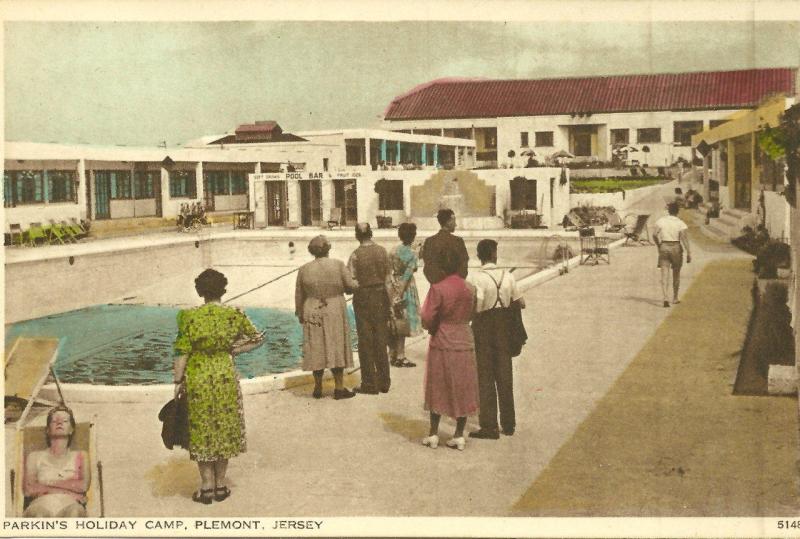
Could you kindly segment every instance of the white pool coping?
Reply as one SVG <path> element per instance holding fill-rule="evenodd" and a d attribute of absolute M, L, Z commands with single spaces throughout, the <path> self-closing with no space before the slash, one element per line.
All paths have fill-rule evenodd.
<path fill-rule="evenodd" d="M 141 402 L 154 399 L 160 402 L 168 400 L 174 393 L 174 384 L 130 385 L 111 386 L 107 385 L 60 383 L 65 400 L 72 402 L 91 403 L 108 403 Z M 243 395 L 260 394 L 310 384 L 313 380 L 311 373 L 300 369 L 277 374 L 272 374 L 240 380 Z M 565 264 L 558 264 L 521 279 L 518 283 L 519 288 L 523 292 L 560 276 Z M 58 392 L 55 384 L 45 384 L 40 393 L 40 397 L 52 400 L 58 400 Z M 569 259 L 566 265 L 568 270 L 580 266 L 580 254 Z M 625 244 L 625 238 L 621 238 L 610 243 L 609 248 L 616 248 Z M 426 334 L 410 339 L 407 346 L 426 339 Z M 355 368 L 346 372 L 352 372 L 358 368 L 358 355 L 354 353 Z M 330 377 L 330 371 L 326 369 L 324 378 Z"/>

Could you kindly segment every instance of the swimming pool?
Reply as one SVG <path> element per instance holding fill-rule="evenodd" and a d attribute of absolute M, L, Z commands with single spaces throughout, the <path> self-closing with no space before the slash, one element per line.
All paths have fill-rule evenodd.
<path fill-rule="evenodd" d="M 6 342 L 10 344 L 17 335 L 61 337 L 62 344 L 54 369 L 61 382 L 109 385 L 133 385 L 168 384 L 172 382 L 173 343 L 177 334 L 176 318 L 179 308 L 170 306 L 116 305 L 100 305 L 13 324 L 6 328 Z M 264 344 L 258 348 L 235 358 L 237 370 L 243 379 L 284 372 L 298 368 L 302 350 L 302 328 L 291 310 L 271 308 L 246 308 L 245 312 L 259 330 L 266 330 Z M 348 306 L 352 335 L 356 344 L 352 309 Z"/>

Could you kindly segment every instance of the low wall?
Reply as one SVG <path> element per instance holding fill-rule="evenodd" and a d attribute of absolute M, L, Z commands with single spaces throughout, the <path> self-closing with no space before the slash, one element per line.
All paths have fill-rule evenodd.
<path fill-rule="evenodd" d="M 618 212 L 627 210 L 631 206 L 661 189 L 666 185 L 671 185 L 671 182 L 667 184 L 659 184 L 625 191 L 624 196 L 622 192 L 606 193 L 576 193 L 570 194 L 570 208 L 581 206 L 613 206 Z"/>
<path fill-rule="evenodd" d="M 50 204 L 23 205 L 11 208 L 4 208 L 5 218 L 5 233 L 9 232 L 9 224 L 20 224 L 25 231 L 29 226 L 31 222 L 39 222 L 43 224 L 49 224 L 49 220 L 52 219 L 58 222 L 62 220 L 68 221 L 72 218 L 77 219 L 81 219 L 81 207 L 76 203 L 48 203 Z"/>
<path fill-rule="evenodd" d="M 789 239 L 790 234 L 789 213 L 789 206 L 784 196 L 778 193 L 770 191 L 764 191 L 765 213 L 765 225 L 771 238 L 780 239 Z"/>

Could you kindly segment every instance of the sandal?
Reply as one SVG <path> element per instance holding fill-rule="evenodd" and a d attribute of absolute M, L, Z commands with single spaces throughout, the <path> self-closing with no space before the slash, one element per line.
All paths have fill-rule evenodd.
<path fill-rule="evenodd" d="M 229 497 L 231 493 L 230 489 L 226 486 L 216 487 L 214 490 L 214 501 L 220 502 L 224 500 Z"/>
<path fill-rule="evenodd" d="M 208 505 L 212 503 L 214 489 L 201 489 L 194 492 L 192 496 L 192 501 Z"/>
<path fill-rule="evenodd" d="M 398 367 L 416 367 L 416 363 L 414 363 L 410 361 L 406 358 L 402 358 L 397 360 L 396 365 Z"/>

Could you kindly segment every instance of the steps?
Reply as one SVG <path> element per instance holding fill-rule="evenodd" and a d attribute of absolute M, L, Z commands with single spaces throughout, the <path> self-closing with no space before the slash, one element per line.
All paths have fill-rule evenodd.
<path fill-rule="evenodd" d="M 739 237 L 744 226 L 752 226 L 754 217 L 751 213 L 742 210 L 734 209 L 723 209 L 720 213 L 720 218 L 712 218 L 708 224 L 706 224 L 706 214 L 707 208 L 701 208 L 695 215 L 695 221 L 699 226 L 704 235 L 719 242 L 729 243 L 733 238 Z"/>

